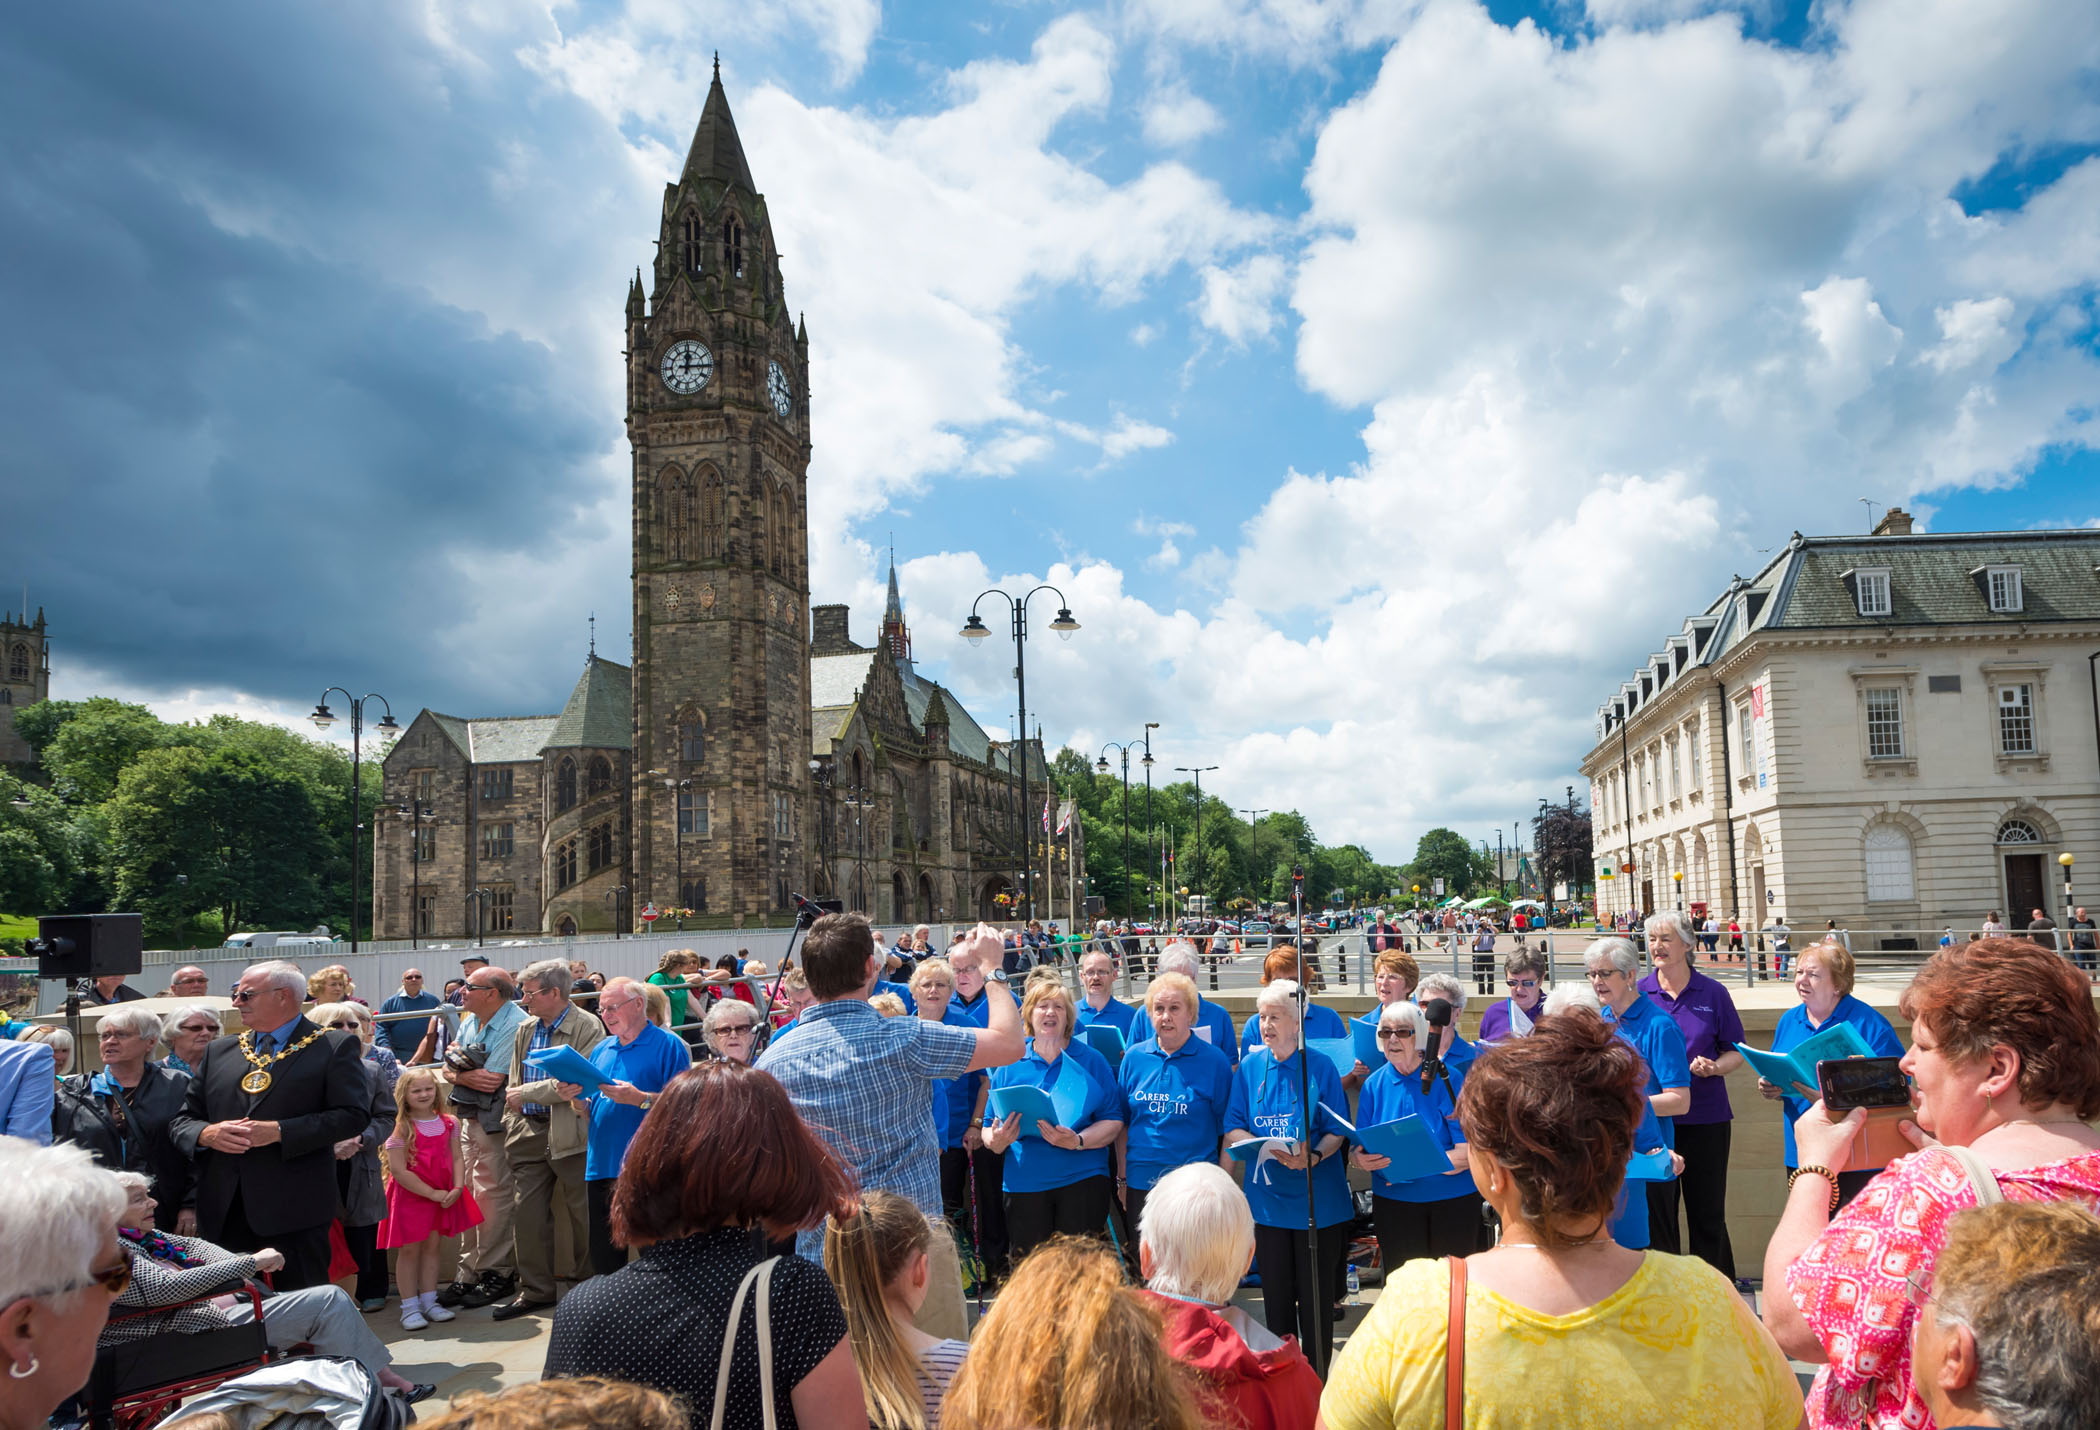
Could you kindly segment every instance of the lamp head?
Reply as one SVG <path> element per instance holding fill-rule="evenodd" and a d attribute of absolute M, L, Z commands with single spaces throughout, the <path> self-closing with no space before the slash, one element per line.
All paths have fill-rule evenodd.
<path fill-rule="evenodd" d="M 2074 856 L 2067 851 L 2060 854 L 2057 862 L 2066 870 L 2070 869 L 2074 863 Z"/>
<path fill-rule="evenodd" d="M 1104 754 L 1098 758 L 1095 767 L 1096 774 L 1105 774 L 1109 771 L 1109 766 Z"/>
<path fill-rule="evenodd" d="M 334 723 L 336 718 L 325 701 L 317 705 L 310 718 L 316 727 L 325 731 Z"/>
<path fill-rule="evenodd" d="M 960 633 L 966 639 L 974 644 L 979 643 L 989 636 L 990 632 L 977 614 L 971 613 Z"/>
<path fill-rule="evenodd" d="M 1080 629 L 1079 623 L 1073 617 L 1068 607 L 1060 607 L 1056 617 L 1050 624 L 1050 629 L 1058 634 L 1061 639 L 1069 640 L 1072 634 Z"/>
<path fill-rule="evenodd" d="M 382 717 L 377 726 L 380 731 L 396 732 L 401 728 L 388 710 Z"/>

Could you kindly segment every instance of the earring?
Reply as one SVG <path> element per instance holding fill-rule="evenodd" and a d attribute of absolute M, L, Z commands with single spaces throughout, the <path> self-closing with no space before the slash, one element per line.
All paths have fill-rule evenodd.
<path fill-rule="evenodd" d="M 31 1361 L 26 1369 L 18 1365 L 10 1365 L 9 1370 L 10 1377 L 17 1380 L 25 1380 L 37 1374 L 40 1368 L 40 1363 L 37 1357 L 32 1353 Z"/>

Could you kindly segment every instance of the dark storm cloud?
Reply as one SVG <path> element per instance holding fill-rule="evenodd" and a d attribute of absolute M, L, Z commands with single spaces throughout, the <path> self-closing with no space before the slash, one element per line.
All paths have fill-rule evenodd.
<path fill-rule="evenodd" d="M 379 6 L 173 6 L 37 6 L 14 14 L 0 42 L 0 522 L 9 559 L 58 630 L 60 658 L 150 690 L 225 685 L 288 701 L 368 670 L 433 705 L 480 709 L 490 697 L 459 682 L 447 631 L 489 592 L 470 589 L 447 552 L 540 550 L 603 492 L 607 456 L 621 439 L 614 354 L 622 271 L 652 219 L 619 184 L 618 137 L 581 105 L 539 89 L 517 64 L 464 62 L 424 36 L 420 12 Z M 535 333 L 568 331 L 586 293 L 607 321 L 576 343 L 504 333 L 442 284 L 462 272 L 511 299 L 509 322 L 546 304 Z M 557 700 L 570 671 L 521 676 Z"/>

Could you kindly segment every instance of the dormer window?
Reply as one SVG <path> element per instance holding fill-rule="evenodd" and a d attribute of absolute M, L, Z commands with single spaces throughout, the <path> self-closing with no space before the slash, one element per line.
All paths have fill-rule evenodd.
<path fill-rule="evenodd" d="M 1858 612 L 1863 617 L 1888 616 L 1892 611 L 1890 572 L 1885 569 L 1862 569 L 1853 573 L 1854 591 Z"/>
<path fill-rule="evenodd" d="M 1985 583 L 1989 607 L 1993 613 L 2019 613 L 2023 608 L 2021 569 L 2017 566 L 1992 566 L 1985 569 Z"/>

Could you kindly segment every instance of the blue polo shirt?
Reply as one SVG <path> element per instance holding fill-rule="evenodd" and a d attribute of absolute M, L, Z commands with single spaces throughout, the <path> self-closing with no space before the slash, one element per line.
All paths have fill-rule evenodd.
<path fill-rule="evenodd" d="M 622 1044 L 616 1036 L 604 1036 L 589 1052 L 590 1063 L 606 1078 L 627 1082 L 646 1094 L 660 1092 L 671 1080 L 692 1067 L 691 1050 L 683 1041 L 655 1024 L 649 1022 L 631 1044 Z M 586 1153 L 586 1181 L 617 1178 L 628 1148 L 645 1116 L 644 1108 L 619 1103 L 594 1091 L 589 1094 L 590 1121 Z"/>
<path fill-rule="evenodd" d="M 950 1079 L 938 1080 L 933 1083 L 933 1102 L 935 1126 L 942 1150 L 961 1148 L 975 1108 L 977 1095 L 984 1082 L 984 1074 L 981 1070 Z M 980 1026 L 955 1009 L 952 1002 L 939 1022 L 952 1027 L 972 1029 Z"/>
<path fill-rule="evenodd" d="M 1837 1023 L 1851 1023 L 1877 1057 L 1901 1057 L 1905 1051 L 1887 1019 L 1872 1007 L 1848 994 L 1840 999 L 1829 1018 L 1820 1026 L 1810 1025 L 1805 1004 L 1798 1004 L 1781 1015 L 1775 1030 L 1772 1051 L 1784 1054 Z M 1784 1165 L 1791 1170 L 1799 1165 L 1793 1124 L 1809 1109 L 1810 1101 L 1791 1095 L 1782 1099 L 1783 1117 Z"/>
<path fill-rule="evenodd" d="M 1082 995 L 1078 1001 L 1077 1027 L 1084 1028 L 1099 1022 L 1113 1027 L 1123 1036 L 1126 1046 L 1136 1041 L 1133 1032 L 1138 1014 L 1136 1008 L 1111 996 L 1105 1008 L 1098 1011 L 1092 1008 Z"/>
<path fill-rule="evenodd" d="M 1454 1093 L 1463 1087 L 1464 1072 L 1455 1059 L 1459 1044 L 1454 1041 L 1453 1058 L 1447 1062 L 1451 1086 L 1448 1091 L 1440 1078 L 1426 1095 L 1422 1092 L 1420 1069 L 1403 1075 L 1389 1061 L 1372 1072 L 1360 1089 L 1356 1120 L 1358 1127 L 1372 1127 L 1408 1116 L 1419 1116 L 1437 1142 L 1447 1152 L 1465 1141 L 1456 1113 Z M 1415 1203 L 1438 1202 L 1466 1196 L 1478 1190 L 1470 1172 L 1438 1174 L 1406 1181 L 1395 1180 L 1383 1169 L 1372 1173 L 1374 1194 L 1388 1199 Z"/>
<path fill-rule="evenodd" d="M 951 993 L 950 1010 L 966 1017 L 972 1027 L 984 1028 L 988 1026 L 986 1001 L 993 989 L 1002 986 L 988 981 L 973 999 L 966 1000 L 958 993 Z M 1006 996 L 1012 999 L 1014 995 L 1010 989 L 1006 989 Z"/>
<path fill-rule="evenodd" d="M 1239 1060 L 1239 1046 L 1236 1040 L 1236 1032 L 1229 1012 L 1217 1003 L 1202 999 L 1199 992 L 1199 1003 L 1192 1030 L 1194 1036 L 1225 1053 L 1229 1062 L 1236 1066 Z M 1134 1009 L 1133 1030 L 1125 1036 L 1132 1043 L 1155 1039 L 1155 1035 L 1148 1012 L 1142 1007 Z"/>
<path fill-rule="evenodd" d="M 1236 1072 L 1224 1121 L 1227 1130 L 1244 1130 L 1261 1137 L 1301 1138 L 1304 1134 L 1301 1097 L 1303 1048 L 1281 1063 L 1265 1045 L 1246 1052 Z M 1244 1190 L 1257 1224 L 1288 1229 L 1303 1229 L 1307 1223 L 1305 1174 L 1270 1163 L 1247 1166 Z M 1353 1216 L 1344 1157 L 1338 1154 L 1324 1160 L 1312 1171 L 1315 1225 L 1323 1227 L 1349 1221 Z M 1312 1111 L 1312 1140 L 1316 1143 L 1329 1134 L 1346 1135 L 1339 1113 L 1347 1106 L 1339 1074 L 1329 1058 L 1316 1056 L 1310 1062 L 1315 1107 Z"/>
<path fill-rule="evenodd" d="M 1301 1037 L 1306 1040 L 1321 1039 L 1344 1039 L 1352 1036 L 1342 1016 L 1333 1009 L 1316 1003 L 1311 1003 L 1307 1005 Z M 1249 1016 L 1244 1026 L 1240 1042 L 1243 1060 L 1248 1050 L 1260 1044 L 1259 1017 L 1258 1012 Z"/>
<path fill-rule="evenodd" d="M 1640 1053 L 1649 1073 L 1645 1092 L 1650 1098 L 1670 1088 L 1689 1088 L 1691 1080 L 1684 1036 L 1673 1019 L 1644 995 L 1637 995 L 1624 1014 L 1614 1018 L 1608 1006 L 1603 1016 L 1616 1024 L 1616 1032 Z M 1664 1145 L 1674 1148 L 1674 1118 L 1659 1118 Z"/>
<path fill-rule="evenodd" d="M 1130 1187 L 1149 1191 L 1165 1173 L 1183 1165 L 1212 1160 L 1216 1155 L 1232 1090 L 1232 1064 L 1226 1053 L 1191 1034 L 1174 1053 L 1167 1053 L 1154 1038 L 1131 1045 L 1117 1071 L 1128 1119 L 1125 1178 Z"/>
<path fill-rule="evenodd" d="M 1010 1065 L 990 1071 L 990 1088 L 1034 1086 L 1047 1090 L 1056 1082 L 1067 1059 L 1079 1066 L 1088 1081 L 1088 1094 L 1081 1113 L 1070 1130 L 1077 1132 L 1102 1119 L 1123 1120 L 1126 1115 L 1121 1090 L 1106 1060 L 1083 1042 L 1071 1042 L 1057 1059 L 1046 1063 L 1035 1051 L 1035 1038 L 1029 1037 L 1023 1057 Z M 1057 1147 L 1035 1135 L 1024 1135 L 1010 1146 L 1005 1155 L 1002 1185 L 1006 1192 L 1036 1192 L 1067 1186 L 1112 1172 L 1110 1146 L 1081 1150 Z M 993 1126 L 1000 1119 L 988 1101 L 984 1126 Z"/>

